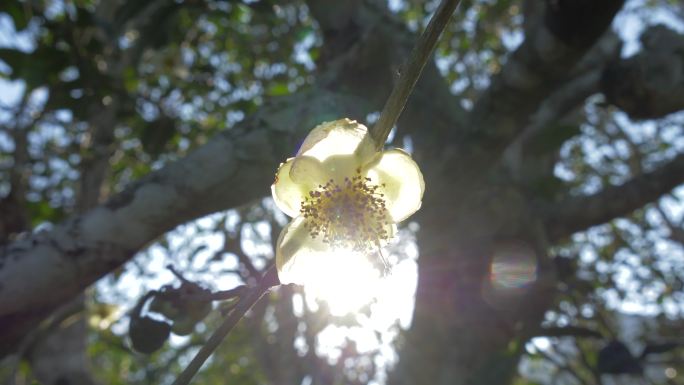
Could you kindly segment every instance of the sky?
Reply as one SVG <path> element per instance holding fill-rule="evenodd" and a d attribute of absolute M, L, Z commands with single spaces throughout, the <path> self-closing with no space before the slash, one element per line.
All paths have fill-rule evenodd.
<path fill-rule="evenodd" d="M 330 327 L 322 332 L 319 338 L 319 349 L 333 359 L 339 354 L 339 347 L 348 336 L 357 341 L 359 350 L 371 351 L 377 349 L 382 352 L 378 366 L 384 368 L 397 358 L 390 346 L 398 330 L 392 327 L 398 319 L 403 328 L 409 327 L 413 305 L 413 295 L 416 284 L 418 251 L 414 243 L 408 242 L 403 251 L 407 257 L 397 264 L 389 277 L 373 288 L 379 294 L 370 317 L 361 317 L 362 327 L 355 328 Z M 662 10 L 651 12 L 647 15 L 639 15 L 644 0 L 632 0 L 616 18 L 613 27 L 625 41 L 622 56 L 630 56 L 639 50 L 638 36 L 646 25 L 662 23 L 684 33 L 684 24 L 680 23 L 674 15 Z M 176 238 L 171 238 L 172 242 L 183 242 L 188 239 L 208 246 L 194 263 L 203 264 L 220 245 L 220 239 L 210 234 L 197 234 L 196 226 L 210 227 L 213 216 L 198 220 L 195 224 L 181 227 L 174 231 Z M 0 47 L 18 47 L 29 52 L 33 46 L 32 37 L 35 27 L 19 34 L 15 31 L 10 18 L 0 14 Z M 166 260 L 164 250 L 153 244 L 146 252 L 149 258 L 147 268 L 158 273 L 154 280 L 145 284 L 159 286 L 173 281 L 175 277 L 165 268 Z M 130 298 L 138 297 L 143 289 L 136 274 L 129 274 L 122 277 L 114 287 L 102 282 L 97 286 L 106 298 L 109 291 L 127 292 Z M 23 92 L 23 84 L 18 81 L 12 82 L 0 77 L 0 107 L 13 107 Z M 648 308 L 637 302 L 627 302 L 609 298 L 620 311 L 629 313 L 652 314 L 654 310 Z M 212 281 L 216 289 L 228 289 L 239 283 L 236 278 L 224 275 L 219 281 Z M 511 34 L 504 36 L 508 48 L 514 48 L 521 40 L 521 35 Z M 665 206 L 674 216 L 681 217 L 683 209 L 681 205 L 670 202 Z M 11 151 L 11 142 L 0 132 L 0 151 Z M 335 304 L 333 298 L 332 310 L 343 312 L 349 301 Z M 253 243 L 251 253 L 267 255 L 270 251 L 261 249 Z M 0 112 L 0 123 L 6 122 L 10 115 L 3 108 Z M 391 9 L 400 9 L 402 1 L 398 0 L 389 0 Z M 299 296 L 295 300 L 295 312 L 303 307 L 303 299 Z M 35 96 L 36 103 L 45 98 L 45 91 L 39 90 Z M 7 74 L 8 68 L 0 60 L 0 74 Z M 628 285 L 629 273 L 624 271 L 622 280 Z M 442 68 L 449 66 L 449 61 L 436 63 Z M 535 344 L 543 346 L 548 342 L 539 339 Z M 178 338 L 172 343 L 181 344 L 184 339 Z M 592 260 L 591 255 L 584 255 L 587 262 Z M 680 247 L 677 255 L 682 256 Z M 317 306 L 311 301 L 310 306 Z M 381 336 L 378 340 L 376 332 Z"/>

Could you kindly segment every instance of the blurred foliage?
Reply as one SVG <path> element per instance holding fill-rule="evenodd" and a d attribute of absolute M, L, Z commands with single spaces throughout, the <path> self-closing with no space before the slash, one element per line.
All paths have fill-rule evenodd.
<path fill-rule="evenodd" d="M 152 1 L 122 0 L 114 11 L 94 0 L 2 0 L 0 16 L 13 25 L 15 39 L 0 49 L 0 79 L 21 88 L 19 101 L 0 105 L 0 197 L 4 199 L 19 191 L 24 198 L 28 222 L 23 230 L 48 227 L 75 212 L 79 194 L 79 178 L 100 149 L 93 144 L 99 113 L 113 109 L 116 124 L 111 135 L 109 169 L 101 189 L 104 198 L 167 162 L 180 158 L 218 132 L 229 129 L 260 106 L 267 97 L 289 94 L 312 83 L 321 36 L 303 1 L 223 1 L 217 0 Z M 547 326 L 581 326 L 601 333 L 605 338 L 548 337 L 551 346 L 537 339 L 528 344 L 517 385 L 548 383 L 601 383 L 597 368 L 600 352 L 611 339 L 624 341 L 635 355 L 655 336 L 664 340 L 681 338 L 684 280 L 682 190 L 679 190 L 630 216 L 576 235 L 555 250 L 562 296 L 547 315 Z M 221 306 L 180 334 L 149 356 L 134 352 L 126 335 L 129 319 L 127 312 L 148 291 L 179 282 L 165 267 L 171 264 L 187 278 L 218 291 L 253 282 L 255 272 L 261 271 L 273 260 L 271 246 L 285 220 L 268 200 L 202 219 L 172 231 L 98 284 L 87 308 L 91 327 L 88 350 L 96 376 L 106 384 L 169 384 L 221 321 Z M 377 351 L 363 351 L 349 338 L 331 354 L 317 349 L 320 334 L 331 325 L 351 330 L 368 314 L 342 317 L 329 316 L 324 303 L 315 303 L 297 289 L 283 288 L 252 310 L 247 321 L 240 324 L 197 378 L 196 383 L 301 383 L 307 377 L 315 384 L 363 384 L 382 375 Z M 539 189 L 552 197 L 559 188 L 587 194 L 654 167 L 682 150 L 682 115 L 638 124 L 591 98 L 573 121 L 547 137 L 538 138 L 537 148 L 560 148 L 555 166 L 557 179 L 539 181 Z M 463 0 L 456 22 L 451 24 L 437 50 L 438 68 L 468 109 L 522 38 L 524 18 L 521 1 Z M 438 0 L 388 1 L 398 18 L 414 31 L 423 29 Z M 679 1 L 652 0 L 624 12 L 642 14 L 646 21 L 654 10 L 663 10 L 681 18 L 684 12 Z M 683 373 L 684 350 L 665 351 L 653 372 L 670 366 Z M 406 228 L 393 253 L 404 259 L 406 246 L 413 243 L 413 232 Z M 631 307 L 648 316 L 632 317 L 639 326 L 627 327 L 619 310 Z M 30 383 L 30 369 L 23 363 L 17 369 L 17 384 Z M 535 379 L 535 370 L 545 373 L 544 379 Z"/>

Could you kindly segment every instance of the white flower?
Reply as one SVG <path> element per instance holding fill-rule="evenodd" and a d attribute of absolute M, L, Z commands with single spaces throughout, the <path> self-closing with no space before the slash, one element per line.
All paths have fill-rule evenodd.
<path fill-rule="evenodd" d="M 423 177 L 417 165 L 407 153 L 399 149 L 376 151 L 374 142 L 365 126 L 347 118 L 323 123 L 313 129 L 305 140 L 296 156 L 289 159 L 279 167 L 272 187 L 272 194 L 277 206 L 293 219 L 282 231 L 276 244 L 276 263 L 281 284 L 294 283 L 304 284 L 312 271 L 311 266 L 324 266 L 326 259 L 340 255 L 339 250 L 366 253 L 376 252 L 394 236 L 397 223 L 407 218 L 420 208 L 424 187 Z"/>

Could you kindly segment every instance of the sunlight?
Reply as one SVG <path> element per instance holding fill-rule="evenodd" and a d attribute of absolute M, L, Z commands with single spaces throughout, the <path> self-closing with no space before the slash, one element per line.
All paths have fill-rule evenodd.
<path fill-rule="evenodd" d="M 303 285 L 307 295 L 327 303 L 333 315 L 344 315 L 358 310 L 363 306 L 370 303 L 378 295 L 383 278 L 378 270 L 372 264 L 367 257 L 363 254 L 345 250 L 336 250 L 324 258 L 312 258 L 310 263 L 306 264 L 307 273 L 305 273 L 307 282 Z"/>
<path fill-rule="evenodd" d="M 316 300 L 321 299 L 328 303 L 330 313 L 337 316 L 353 314 L 359 326 L 329 325 L 319 333 L 316 349 L 317 353 L 333 362 L 338 362 L 346 343 L 353 342 L 357 351 L 362 354 L 379 352 L 373 361 L 379 371 L 376 380 L 384 381 L 384 371 L 396 363 L 397 357 L 393 344 L 401 330 L 407 328 L 411 323 L 417 279 L 417 250 L 414 243 L 412 247 L 406 247 L 403 251 L 406 257 L 398 260 L 391 254 L 387 256 L 393 265 L 391 273 L 383 277 L 375 270 L 365 257 L 357 255 L 351 258 L 343 253 L 338 253 L 336 260 L 344 267 L 338 267 L 334 285 L 328 285 L 324 279 L 317 279 L 318 284 L 303 288 L 307 294 L 306 305 L 313 309 L 317 308 Z M 362 306 L 369 304 L 370 313 L 359 312 Z M 337 263 L 328 270 L 336 272 Z M 352 272 L 351 278 L 344 274 Z M 300 308 L 305 304 L 300 302 Z"/>

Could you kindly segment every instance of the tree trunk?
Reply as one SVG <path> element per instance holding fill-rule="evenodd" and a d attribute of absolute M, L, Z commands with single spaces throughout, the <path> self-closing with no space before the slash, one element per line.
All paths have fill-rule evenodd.
<path fill-rule="evenodd" d="M 543 162 L 523 156 L 502 166 L 504 151 L 525 134 L 533 138 L 598 88 L 598 76 L 610 55 L 592 49 L 623 2 L 619 0 L 602 1 L 547 1 L 546 11 L 526 23 L 527 37 L 470 110 L 462 109 L 433 64 L 427 67 L 399 124 L 399 133 L 411 135 L 416 145 L 415 157 L 425 173 L 427 188 L 422 210 L 416 218 L 420 224 L 419 282 L 413 323 L 402 346 L 400 362 L 388 380 L 390 385 L 427 384 L 505 384 L 513 375 L 526 340 L 533 335 L 553 298 L 554 276 L 547 253 L 551 242 L 628 212 L 665 193 L 684 180 L 681 157 L 659 170 L 587 197 L 545 197 L 530 190 L 529 178 L 553 178 L 553 159 L 561 143 L 546 149 Z M 312 1 L 311 8 L 325 39 L 315 85 L 295 95 L 273 99 L 239 125 L 213 139 L 182 160 L 171 163 L 140 180 L 106 202 L 43 233 L 34 234 L 0 248 L 0 354 L 9 350 L 55 308 L 78 295 L 83 289 L 134 256 L 144 246 L 177 225 L 219 210 L 232 208 L 268 194 L 273 172 L 311 127 L 324 120 L 346 116 L 362 120 L 369 112 L 378 111 L 391 89 L 394 76 L 416 38 L 373 2 L 337 2 L 329 7 Z M 611 199 L 626 186 L 631 194 L 624 200 Z M 580 87 L 565 87 L 579 77 L 588 81 Z M 577 215 L 584 206 L 593 208 Z M 633 105 L 621 99 L 620 105 Z"/>

